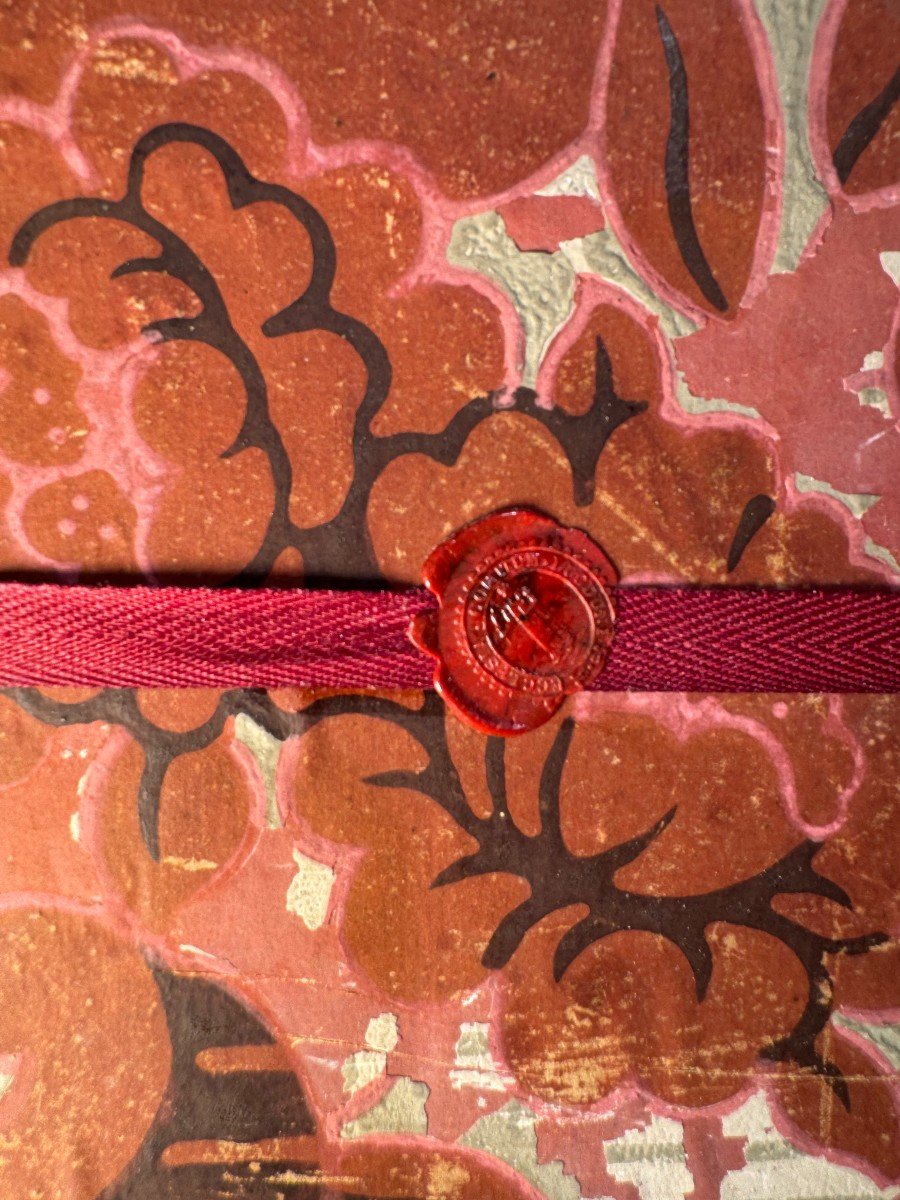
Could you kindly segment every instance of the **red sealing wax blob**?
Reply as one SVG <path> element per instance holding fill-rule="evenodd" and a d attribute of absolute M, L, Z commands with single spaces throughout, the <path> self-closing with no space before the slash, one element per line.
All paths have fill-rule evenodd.
<path fill-rule="evenodd" d="M 543 724 L 558 710 L 567 695 L 587 688 L 602 670 L 613 631 L 615 612 L 610 590 L 618 580 L 614 568 L 599 547 L 581 530 L 563 526 L 535 509 L 515 507 L 496 512 L 464 526 L 432 552 L 423 567 L 423 581 L 439 600 L 439 610 L 415 617 L 409 633 L 415 645 L 436 659 L 435 686 L 448 705 L 464 720 L 484 733 L 506 736 L 527 732 Z"/>

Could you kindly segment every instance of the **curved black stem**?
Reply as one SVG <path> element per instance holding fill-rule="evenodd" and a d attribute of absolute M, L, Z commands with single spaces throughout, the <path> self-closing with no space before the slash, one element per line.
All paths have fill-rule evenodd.
<path fill-rule="evenodd" d="M 689 178 L 689 156 L 690 124 L 687 73 L 678 40 L 663 9 L 657 5 L 656 17 L 669 75 L 670 125 L 665 157 L 665 176 L 669 216 L 676 243 L 686 267 L 705 298 L 713 307 L 722 312 L 728 311 L 728 302 L 705 255 L 694 221 Z"/>
<path fill-rule="evenodd" d="M 374 786 L 412 789 L 433 799 L 475 843 L 475 850 L 446 867 L 431 883 L 436 889 L 497 871 L 518 876 L 529 884 L 529 897 L 499 922 L 483 954 L 483 965 L 498 970 L 508 963 L 531 928 L 551 913 L 570 907 L 588 910 L 561 938 L 554 955 L 554 975 L 558 981 L 590 946 L 617 932 L 636 930 L 661 935 L 680 949 L 692 971 L 698 1000 L 704 1000 L 714 972 L 714 959 L 705 933 L 712 924 L 724 923 L 764 932 L 788 947 L 801 964 L 808 980 L 808 1001 L 791 1033 L 762 1050 L 767 1059 L 791 1061 L 824 1077 L 845 1106 L 850 1094 L 839 1070 L 821 1056 L 816 1044 L 832 1013 L 833 994 L 830 964 L 835 956 L 864 954 L 888 939 L 880 930 L 855 938 L 826 938 L 773 909 L 775 897 L 798 894 L 818 896 L 852 910 L 852 900 L 841 886 L 817 871 L 813 862 L 821 844 L 806 839 L 757 875 L 706 893 L 681 895 L 639 893 L 619 886 L 615 876 L 661 836 L 677 815 L 674 806 L 643 832 L 596 855 L 582 856 L 572 853 L 565 841 L 560 812 L 561 785 L 574 731 L 572 720 L 562 722 L 543 766 L 539 784 L 540 832 L 529 836 L 513 821 L 508 804 L 504 738 L 485 739 L 485 777 L 492 804 L 490 815 L 479 817 L 469 804 L 448 744 L 444 707 L 436 693 L 426 693 L 418 707 L 366 693 L 328 695 L 314 699 L 296 711 L 285 711 L 264 691 L 224 691 L 212 715 L 195 729 L 180 733 L 158 728 L 140 711 L 134 692 L 113 688 L 81 702 L 54 701 L 35 689 L 7 689 L 5 693 L 41 722 L 59 726 L 105 720 L 127 729 L 144 751 L 146 763 L 139 796 L 141 824 L 152 857 L 159 859 L 158 824 L 159 795 L 168 767 L 181 754 L 205 747 L 219 736 L 228 717 L 244 713 L 280 742 L 303 734 L 326 720 L 349 714 L 387 721 L 408 733 L 425 753 L 426 765 L 418 770 L 396 769 L 365 777 Z"/>
<path fill-rule="evenodd" d="M 183 282 L 196 296 L 202 308 L 195 317 L 175 317 L 153 322 L 143 331 L 161 341 L 198 341 L 224 354 L 238 370 L 246 396 L 246 411 L 239 434 L 221 457 L 228 458 L 255 447 L 268 459 L 274 490 L 273 507 L 263 539 L 252 557 L 228 583 L 247 586 L 263 582 L 284 550 L 294 547 L 302 557 L 305 581 L 313 587 L 350 579 L 363 584 L 382 580 L 367 523 L 367 511 L 374 484 L 390 463 L 405 455 L 422 455 L 448 467 L 456 462 L 472 430 L 496 411 L 492 395 L 471 398 L 440 431 L 373 434 L 372 424 L 389 395 L 393 372 L 385 346 L 370 327 L 333 307 L 330 299 L 337 268 L 337 251 L 326 221 L 313 205 L 288 187 L 259 180 L 251 174 L 239 154 L 220 136 L 198 125 L 171 122 L 148 131 L 135 145 L 130 162 L 126 194 L 121 200 L 78 198 L 56 202 L 34 213 L 15 234 L 9 257 L 13 266 L 24 266 L 38 236 L 61 222 L 86 217 L 124 221 L 153 238 L 161 246 L 158 256 L 143 256 L 120 264 L 111 274 L 117 278 L 140 272 L 166 274 Z M 183 239 L 148 212 L 140 198 L 147 164 L 151 154 L 170 144 L 195 144 L 210 154 L 221 169 L 234 210 L 258 203 L 280 204 L 304 228 L 312 249 L 311 276 L 302 294 L 262 322 L 262 332 L 271 339 L 318 329 L 347 341 L 363 364 L 366 379 L 363 397 L 354 416 L 351 447 L 353 472 L 340 509 L 332 518 L 316 526 L 300 527 L 289 515 L 294 471 L 282 437 L 271 415 L 266 381 L 258 361 L 231 321 L 224 298 L 211 272 Z M 521 392 L 519 411 L 544 425 L 559 441 L 571 464 L 577 503 L 590 503 L 598 457 L 614 428 L 647 407 L 616 396 L 608 354 L 597 339 L 597 385 L 590 412 L 581 416 L 537 408 L 533 393 Z"/>
<path fill-rule="evenodd" d="M 900 66 L 883 89 L 854 117 L 840 139 L 833 155 L 834 166 L 839 180 L 842 184 L 846 182 L 859 158 L 875 137 L 900 97 Z"/>

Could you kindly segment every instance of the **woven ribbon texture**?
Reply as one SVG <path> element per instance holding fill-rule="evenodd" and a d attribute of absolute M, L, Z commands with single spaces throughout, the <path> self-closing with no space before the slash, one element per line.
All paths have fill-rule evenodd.
<path fill-rule="evenodd" d="M 173 588 L 0 584 L 0 686 L 213 687 L 279 687 L 391 689 L 425 689 L 431 685 L 434 663 L 410 644 L 407 633 L 411 617 L 434 607 L 434 598 L 424 588 L 399 591 Z M 619 587 L 616 630 L 606 667 L 594 687 L 599 690 L 817 692 L 888 692 L 900 690 L 900 590 L 782 590 L 721 588 Z"/>

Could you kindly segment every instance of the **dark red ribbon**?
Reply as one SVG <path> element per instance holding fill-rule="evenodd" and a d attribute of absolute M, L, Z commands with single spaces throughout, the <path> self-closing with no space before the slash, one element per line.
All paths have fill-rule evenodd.
<path fill-rule="evenodd" d="M 434 597 L 424 588 L 394 591 L 72 586 L 0 584 L 0 686 L 43 685 L 165 688 L 298 687 L 310 688 L 425 689 L 432 685 L 433 661 L 413 647 L 406 634 L 412 617 L 435 606 Z M 900 589 L 774 589 L 622 586 L 616 589 L 617 623 L 607 663 L 594 688 L 608 691 L 900 692 Z"/>

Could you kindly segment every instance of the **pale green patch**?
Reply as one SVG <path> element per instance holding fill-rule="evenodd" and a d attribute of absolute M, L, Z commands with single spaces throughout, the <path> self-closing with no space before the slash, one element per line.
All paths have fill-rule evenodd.
<path fill-rule="evenodd" d="M 683 1140 L 683 1127 L 681 1123 L 670 1119 L 653 1116 L 649 1125 L 643 1129 L 628 1130 L 620 1137 L 603 1143 L 608 1171 L 617 1181 L 629 1183 L 636 1187 L 642 1200 L 683 1200 L 694 1188 L 694 1180 L 686 1164 Z"/>
<path fill-rule="evenodd" d="M 364 1039 L 367 1048 L 353 1054 L 346 1059 L 342 1067 L 344 1090 L 353 1093 L 380 1077 L 386 1071 L 388 1054 L 395 1049 L 399 1039 L 399 1024 L 395 1013 L 385 1012 L 369 1020 Z"/>
<path fill-rule="evenodd" d="M 348 1057 L 342 1065 L 343 1091 L 353 1094 L 383 1075 L 386 1068 L 387 1057 L 385 1053 L 369 1050 L 357 1051 Z"/>
<path fill-rule="evenodd" d="M 848 493 L 838 490 L 828 483 L 798 472 L 794 476 L 794 481 L 798 491 L 802 493 L 821 493 L 843 504 L 856 518 L 860 518 L 878 502 L 881 496 L 862 493 Z"/>
<path fill-rule="evenodd" d="M 661 328 L 670 337 L 685 336 L 696 331 L 696 324 L 660 298 L 632 265 L 624 248 L 608 224 L 604 229 L 582 238 L 561 243 L 560 250 L 567 258 L 576 274 L 595 275 L 614 285 L 633 298 L 658 319 Z M 599 191 L 594 164 L 588 156 L 582 156 L 569 168 L 537 194 L 542 195 L 579 195 L 599 199 Z"/>
<path fill-rule="evenodd" d="M 0 1072 L 0 1099 L 1 1101 L 11 1087 L 16 1075 Z"/>
<path fill-rule="evenodd" d="M 460 1144 L 489 1153 L 511 1166 L 550 1200 L 581 1200 L 581 1190 L 577 1180 L 564 1172 L 562 1164 L 558 1161 L 542 1164 L 538 1161 L 537 1146 L 536 1119 L 534 1113 L 516 1100 L 512 1100 L 501 1109 L 477 1120 L 459 1140 Z"/>
<path fill-rule="evenodd" d="M 614 285 L 630 296 L 657 318 L 661 329 L 671 338 L 683 336 L 696 332 L 697 326 L 690 318 L 680 313 L 660 297 L 632 266 L 624 248 L 609 226 L 584 238 L 561 243 L 560 250 L 566 257 L 576 274 L 595 275 Z"/>
<path fill-rule="evenodd" d="M 325 864 L 309 857 L 295 849 L 292 853 L 297 870 L 289 885 L 286 898 L 287 911 L 300 918 L 309 930 L 313 931 L 319 929 L 325 921 L 331 892 L 335 879 L 335 872 Z"/>
<path fill-rule="evenodd" d="M 812 234 L 828 206 L 828 198 L 814 167 L 808 132 L 808 82 L 817 27 L 828 0 L 754 0 L 756 9 L 765 28 L 773 55 L 784 126 L 785 154 L 781 224 L 772 269 L 773 273 L 791 272 L 796 269 Z"/>
<path fill-rule="evenodd" d="M 416 1135 L 426 1135 L 428 1130 L 428 1121 L 425 1107 L 430 1091 L 426 1084 L 404 1076 L 397 1079 L 390 1091 L 371 1109 L 357 1118 L 346 1123 L 341 1130 L 341 1137 L 349 1140 L 376 1133 L 404 1133 Z"/>
<path fill-rule="evenodd" d="M 860 405 L 873 407 L 880 411 L 887 420 L 892 418 L 889 399 L 886 392 L 882 387 L 875 385 L 864 385 L 854 391 Z M 882 370 L 884 366 L 884 356 L 883 351 L 874 351 L 865 355 L 861 371 L 866 372 Z"/>
<path fill-rule="evenodd" d="M 632 266 L 624 249 L 611 229 L 607 228 L 585 238 L 562 243 L 561 250 L 566 255 L 577 274 L 593 274 L 616 286 L 635 300 L 658 320 L 660 328 L 671 339 L 689 336 L 697 331 L 696 323 L 661 299 Z M 732 402 L 724 398 L 696 396 L 690 389 L 681 371 L 674 370 L 675 397 L 682 410 L 688 415 L 697 416 L 720 412 L 731 412 L 749 419 L 759 419 L 760 413 L 753 407 Z"/>
<path fill-rule="evenodd" d="M 558 176 L 534 194 L 542 196 L 564 196 L 587 197 L 599 201 L 599 191 L 594 164 L 588 155 L 582 155 Z"/>
<path fill-rule="evenodd" d="M 863 1037 L 885 1056 L 895 1070 L 900 1070 L 900 1024 L 873 1024 L 850 1018 L 837 1011 L 832 1017 L 833 1023 L 839 1028 L 845 1028 Z"/>
<path fill-rule="evenodd" d="M 266 823 L 269 828 L 279 828 L 282 824 L 276 798 L 276 773 L 282 742 L 256 723 L 246 713 L 239 713 L 235 718 L 235 737 L 248 748 L 255 760 L 263 781 L 266 797 Z"/>
<path fill-rule="evenodd" d="M 676 369 L 674 373 L 675 391 L 675 396 L 682 410 L 689 415 L 703 415 L 715 412 L 731 412 L 749 419 L 760 419 L 760 413 L 756 408 L 732 402 L 723 398 L 706 398 L 696 396 L 689 388 L 682 372 Z"/>
<path fill-rule="evenodd" d="M 395 1014 L 387 1012 L 369 1020 L 365 1036 L 366 1045 L 372 1049 L 387 1053 L 394 1051 L 399 1039 L 399 1030 L 398 1019 Z"/>
<path fill-rule="evenodd" d="M 865 553 L 869 556 L 879 561 L 884 563 L 896 573 L 900 574 L 900 563 L 896 558 L 888 549 L 877 544 L 872 538 L 867 538 L 864 544 Z"/>
<path fill-rule="evenodd" d="M 522 381 L 525 386 L 534 387 L 539 367 L 549 344 L 571 315 L 574 297 L 574 272 L 562 253 L 522 252 L 507 233 L 503 220 L 497 212 L 486 212 L 458 220 L 453 228 L 446 256 L 453 265 L 482 274 L 500 287 L 510 298 L 521 324 L 525 339 L 525 353 Z"/>
<path fill-rule="evenodd" d="M 507 232 L 502 218 L 495 212 L 486 212 L 461 219 L 454 226 L 447 251 L 449 263 L 481 274 L 499 286 L 511 300 L 526 339 L 521 383 L 534 388 L 542 360 L 554 338 L 573 314 L 576 274 L 595 275 L 623 290 L 657 318 L 663 331 L 672 338 L 696 332 L 697 324 L 661 299 L 631 264 L 623 247 L 609 226 L 587 237 L 563 242 L 556 253 L 521 251 Z M 599 197 L 595 170 L 589 156 L 584 155 L 536 194 Z"/>
<path fill-rule="evenodd" d="M 450 1075 L 453 1088 L 471 1088 L 480 1090 L 503 1091 L 506 1085 L 495 1064 L 489 1047 L 489 1024 L 481 1022 L 463 1022 L 460 1027 L 460 1034 L 455 1047 L 455 1063 Z"/>
<path fill-rule="evenodd" d="M 883 269 L 890 277 L 897 286 L 900 287 L 900 251 L 885 251 L 880 254 L 880 262 Z"/>
<path fill-rule="evenodd" d="M 721 1200 L 855 1200 L 894 1200 L 900 1190 L 892 1187 L 881 1189 L 865 1175 L 849 1167 L 834 1164 L 824 1157 L 808 1155 L 793 1147 L 776 1131 L 765 1094 L 757 1091 L 736 1111 L 723 1118 L 722 1129 L 726 1137 L 746 1139 L 744 1154 L 746 1165 L 727 1174 L 721 1186 Z"/>
<path fill-rule="evenodd" d="M 861 406 L 870 406 L 879 410 L 885 418 L 890 419 L 892 415 L 888 396 L 883 388 L 876 386 L 863 386 L 856 393 Z"/>

